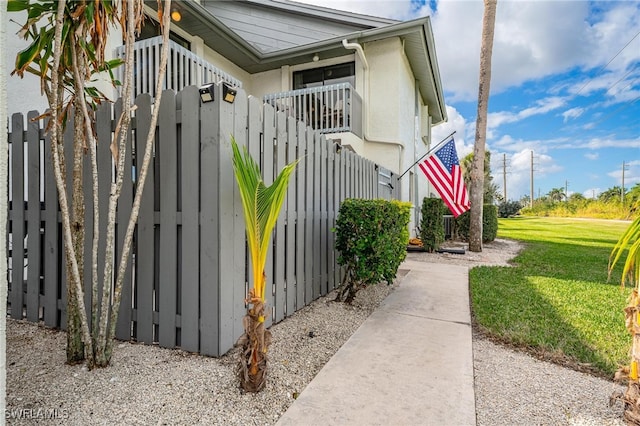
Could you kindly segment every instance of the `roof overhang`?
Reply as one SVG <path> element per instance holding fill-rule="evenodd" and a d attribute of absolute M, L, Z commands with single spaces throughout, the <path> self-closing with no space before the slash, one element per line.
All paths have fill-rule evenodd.
<path fill-rule="evenodd" d="M 356 32 L 312 43 L 267 53 L 260 51 L 245 41 L 197 2 L 193 1 L 175 2 L 180 9 L 183 17 L 179 25 L 190 33 L 203 39 L 205 44 L 246 71 L 252 74 L 279 68 L 285 65 L 296 65 L 311 62 L 314 55 L 318 54 L 325 58 L 337 57 L 353 53 L 342 46 L 342 40 L 346 39 L 350 42 L 365 43 L 393 37 L 398 37 L 404 40 L 405 52 L 422 96 L 423 103 L 429 107 L 429 112 L 435 125 L 447 120 L 447 116 L 430 19 L 426 17 Z M 146 3 L 155 9 L 157 5 L 157 1 L 150 1 Z"/>

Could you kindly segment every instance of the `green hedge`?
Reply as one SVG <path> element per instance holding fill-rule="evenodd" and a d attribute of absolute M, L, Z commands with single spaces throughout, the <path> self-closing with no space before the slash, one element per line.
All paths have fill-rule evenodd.
<path fill-rule="evenodd" d="M 410 219 L 411 204 L 396 201 L 376 200 L 346 199 L 341 205 L 336 225 L 336 248 L 340 253 L 338 263 L 346 267 L 346 272 L 342 287 L 335 299 L 351 303 L 358 290 L 372 284 L 384 281 L 391 283 L 395 276 L 400 263 L 405 259 L 409 235 L 407 227 Z"/>
<path fill-rule="evenodd" d="M 438 198 L 430 198 L 424 197 L 422 205 L 420 227 L 420 237 L 425 251 L 430 252 L 437 250 L 444 241 L 445 237 L 444 226 L 444 216 L 446 209 L 442 199 Z"/>
<path fill-rule="evenodd" d="M 489 204 L 485 204 L 483 207 L 483 242 L 490 242 L 496 239 L 498 228 L 498 217 L 497 213 L 498 211 L 496 206 Z M 457 238 L 467 241 L 469 240 L 470 210 L 459 216 L 455 219 L 455 231 Z"/>

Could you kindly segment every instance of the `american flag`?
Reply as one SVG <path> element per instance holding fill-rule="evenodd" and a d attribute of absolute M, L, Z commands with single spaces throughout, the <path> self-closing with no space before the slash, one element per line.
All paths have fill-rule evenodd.
<path fill-rule="evenodd" d="M 468 193 L 465 185 L 453 138 L 436 151 L 428 156 L 419 166 L 437 191 L 454 216 L 457 217 L 466 211 L 470 208 Z"/>

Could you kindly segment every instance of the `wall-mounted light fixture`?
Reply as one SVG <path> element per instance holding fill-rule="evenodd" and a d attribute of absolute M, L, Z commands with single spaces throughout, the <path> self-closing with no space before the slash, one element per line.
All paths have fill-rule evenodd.
<path fill-rule="evenodd" d="M 314 62 L 318 62 L 319 60 L 319 56 L 316 52 L 316 54 L 314 54 L 313 58 L 312 58 Z"/>
<path fill-rule="evenodd" d="M 207 83 L 199 88 L 199 92 L 202 103 L 206 103 L 214 101 L 215 97 L 214 95 L 216 87 L 215 88 L 215 83 Z"/>
<path fill-rule="evenodd" d="M 237 90 L 228 84 L 223 82 L 223 99 L 224 101 L 229 103 L 233 103 L 237 94 Z"/>
<path fill-rule="evenodd" d="M 179 10 L 174 8 L 173 10 L 172 8 L 170 15 L 172 20 L 176 22 L 182 21 L 181 20 L 182 18 L 181 13 Z"/>

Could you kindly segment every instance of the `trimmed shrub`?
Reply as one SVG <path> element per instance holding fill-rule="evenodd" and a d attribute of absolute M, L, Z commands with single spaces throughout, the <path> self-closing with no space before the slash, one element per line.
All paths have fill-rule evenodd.
<path fill-rule="evenodd" d="M 515 216 L 521 210 L 522 206 L 519 201 L 507 201 L 501 203 L 498 207 L 498 217 L 503 218 L 507 218 Z"/>
<path fill-rule="evenodd" d="M 441 198 L 430 198 L 424 197 L 422 205 L 420 227 L 420 236 L 425 251 L 432 252 L 438 249 L 445 240 L 444 223 L 445 206 Z"/>
<path fill-rule="evenodd" d="M 409 237 L 407 226 L 410 218 L 411 204 L 396 201 L 376 200 L 347 199 L 342 202 L 336 225 L 336 248 L 340 253 L 338 263 L 346 267 L 346 272 L 342 285 L 335 300 L 351 303 L 358 290 L 368 285 L 386 281 L 390 284 L 395 277 L 399 266 L 406 256 L 406 248 Z"/>
<path fill-rule="evenodd" d="M 453 219 L 454 230 L 453 233 L 456 239 L 459 239 L 464 241 L 468 241 L 470 221 L 470 211 L 466 211 L 466 212 Z"/>
<path fill-rule="evenodd" d="M 498 228 L 497 207 L 490 204 L 485 204 L 483 207 L 483 242 L 487 242 L 495 240 Z M 466 211 L 466 212 L 454 219 L 455 227 L 456 237 L 464 241 L 469 241 L 470 211 Z"/>
<path fill-rule="evenodd" d="M 483 242 L 487 242 L 494 241 L 497 236 L 498 226 L 498 210 L 495 205 L 485 204 L 483 207 Z"/>

